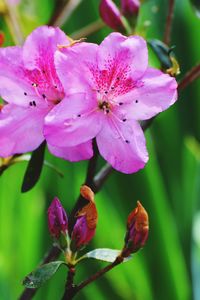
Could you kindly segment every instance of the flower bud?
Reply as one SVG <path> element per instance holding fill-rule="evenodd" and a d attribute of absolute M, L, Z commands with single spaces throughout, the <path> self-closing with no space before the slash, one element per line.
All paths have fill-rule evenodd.
<path fill-rule="evenodd" d="M 83 197 L 89 201 L 89 203 L 80 210 L 76 215 L 77 220 L 73 229 L 71 238 L 72 242 L 72 247 L 74 251 L 75 248 L 75 251 L 79 250 L 85 246 L 87 244 L 88 244 L 95 234 L 97 221 L 98 217 L 95 203 L 94 202 L 94 194 L 90 188 L 85 185 L 83 187 L 82 185 L 80 192 L 82 196 Z"/>
<path fill-rule="evenodd" d="M 68 222 L 67 215 L 58 198 L 55 197 L 50 206 L 48 210 L 48 224 L 49 230 L 51 235 L 57 239 L 59 239 L 62 232 L 65 235 L 68 229 Z"/>
<path fill-rule="evenodd" d="M 3 44 L 5 39 L 4 33 L 0 31 L 0 48 Z M 1 105 L 1 104 L 0 103 L 0 105 Z"/>
<path fill-rule="evenodd" d="M 146 241 L 148 237 L 149 228 L 148 215 L 146 211 L 139 201 L 137 203 L 137 207 L 129 214 L 127 222 L 127 233 L 125 239 L 125 245 L 121 256 L 126 257 L 127 257 L 132 253 L 136 252 L 145 245 Z"/>
<path fill-rule="evenodd" d="M 130 18 L 134 16 L 137 16 L 139 11 L 140 3 L 140 1 L 138 0 L 121 0 L 121 8 L 122 14 L 128 18 Z"/>
<path fill-rule="evenodd" d="M 112 0 L 101 0 L 99 8 L 100 15 L 103 21 L 111 28 L 118 31 L 123 32 L 125 29 L 122 19 L 122 17 L 119 10 L 115 4 Z"/>

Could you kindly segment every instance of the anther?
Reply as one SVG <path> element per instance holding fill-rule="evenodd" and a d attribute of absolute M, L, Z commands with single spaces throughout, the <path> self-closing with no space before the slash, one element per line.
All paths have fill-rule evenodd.
<path fill-rule="evenodd" d="M 34 101 L 32 102 L 33 106 L 37 107 L 36 106 L 36 102 Z"/>
<path fill-rule="evenodd" d="M 29 102 L 29 105 L 32 106 L 34 104 L 31 102 Z"/>
<path fill-rule="evenodd" d="M 34 83 L 32 83 L 33 88 L 34 87 L 38 87 L 38 84 Z"/>

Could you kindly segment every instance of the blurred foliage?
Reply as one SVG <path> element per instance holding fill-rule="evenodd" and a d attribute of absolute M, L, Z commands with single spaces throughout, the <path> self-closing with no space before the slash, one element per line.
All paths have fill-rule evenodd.
<path fill-rule="evenodd" d="M 86 288 L 75 299 L 90 299 L 101 300 L 105 299 L 142 300 L 181 300 L 200 299 L 200 184 L 200 123 L 200 83 L 196 81 L 179 95 L 179 101 L 168 110 L 157 117 L 146 134 L 150 159 L 145 169 L 136 174 L 126 175 L 114 172 L 96 197 L 99 219 L 97 233 L 92 244 L 87 247 L 88 252 L 96 247 L 101 248 L 107 247 L 119 249 L 123 244 L 127 214 L 136 206 L 136 200 L 140 200 L 149 213 L 150 221 L 150 235 L 146 247 L 134 256 L 132 260 L 114 269 L 104 277 Z M 47 228 L 46 211 L 50 202 L 56 194 L 68 211 L 72 208 L 79 193 L 79 187 L 83 183 L 88 162 L 70 164 L 46 153 L 47 160 L 55 164 L 65 175 L 62 180 L 51 170 L 44 167 L 40 181 L 34 189 L 22 195 L 20 190 L 27 163 L 16 164 L 5 171 L 0 181 L 0 300 L 16 300 L 23 288 L 21 284 L 22 279 L 36 267 L 52 243 Z M 200 52 L 199 36 L 200 32 L 200 20 L 196 16 L 189 0 L 176 0 L 172 42 L 175 47 L 174 52 L 180 64 L 181 73 L 179 79 L 193 66 L 199 62 Z M 47 23 L 56 9 L 57 0 L 22 0 L 19 6 L 15 8 L 24 37 L 37 26 Z M 149 39 L 162 39 L 168 0 L 148 0 L 142 7 L 137 32 Z M 98 18 L 98 0 L 83 0 L 62 28 L 69 35 Z M 34 299 L 39 300 L 53 300 L 60 299 L 64 289 L 66 269 L 62 267 L 53 278 L 41 288 Z M 88 276 L 106 264 L 90 260 L 81 263 L 77 271 L 77 282 Z M 7 22 L 0 15 L 0 30 L 5 33 L 5 46 L 13 44 Z M 107 27 L 87 38 L 91 42 L 100 42 L 110 31 Z M 153 51 L 149 48 L 149 60 L 151 65 L 159 67 L 159 63 Z"/>

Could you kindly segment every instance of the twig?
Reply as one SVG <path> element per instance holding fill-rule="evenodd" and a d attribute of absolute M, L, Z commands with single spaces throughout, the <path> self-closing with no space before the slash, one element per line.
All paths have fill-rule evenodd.
<path fill-rule="evenodd" d="M 169 3 L 168 12 L 167 16 L 165 29 L 164 36 L 163 40 L 165 44 L 169 46 L 170 45 L 171 37 L 171 32 L 173 17 L 175 2 L 175 0 L 168 0 Z"/>
<path fill-rule="evenodd" d="M 64 295 L 63 294 L 62 300 L 69 300 L 73 299 L 74 295 L 75 287 L 74 282 L 73 284 L 75 273 L 75 269 L 74 267 L 70 267 L 68 273 L 66 284 Z"/>
<path fill-rule="evenodd" d="M 81 2 L 83 0 L 68 0 L 68 1 L 64 6 L 60 12 L 54 20 L 53 22 L 51 21 L 50 20 L 50 25 L 61 27 L 68 19 Z"/>
<path fill-rule="evenodd" d="M 200 64 L 198 64 L 198 65 L 194 67 L 189 71 L 188 71 L 184 77 L 179 83 L 178 90 L 180 91 L 184 89 L 195 80 L 199 77 L 200 77 Z"/>
<path fill-rule="evenodd" d="M 77 31 L 76 31 L 70 35 L 73 39 L 77 40 L 84 37 L 87 37 L 103 28 L 104 26 L 105 28 L 105 24 L 99 19 L 95 21 L 88 25 Z"/>
<path fill-rule="evenodd" d="M 121 256 L 117 257 L 115 261 L 111 264 L 102 269 L 96 273 L 92 275 L 92 276 L 85 280 L 77 286 L 74 288 L 73 295 L 77 294 L 77 293 L 89 284 L 96 280 L 102 276 L 106 273 L 111 270 L 118 265 L 124 261 L 123 257 L 119 257 Z"/>

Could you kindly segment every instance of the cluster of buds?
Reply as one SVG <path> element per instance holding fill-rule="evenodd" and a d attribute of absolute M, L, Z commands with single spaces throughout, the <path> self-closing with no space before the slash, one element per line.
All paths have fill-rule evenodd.
<path fill-rule="evenodd" d="M 58 241 L 60 245 L 63 250 L 69 253 L 74 253 L 80 250 L 89 243 L 95 234 L 97 222 L 98 217 L 96 207 L 94 200 L 94 194 L 88 186 L 85 185 L 81 187 L 80 192 L 81 194 L 89 203 L 79 210 L 75 216 L 76 221 L 71 233 L 69 233 L 68 228 L 68 220 L 67 215 L 58 198 L 54 198 L 48 210 L 48 223 L 49 231 L 52 237 Z"/>
<path fill-rule="evenodd" d="M 119 9 L 113 1 L 114 0 L 101 0 L 99 8 L 100 15 L 103 20 L 108 26 L 114 30 L 121 32 L 126 32 L 127 30 L 127 24 L 126 19 L 129 21 L 131 26 L 135 25 L 139 10 L 140 6 L 140 1 L 138 0 L 121 0 L 121 9 Z"/>
<path fill-rule="evenodd" d="M 146 211 L 139 201 L 137 202 L 137 206 L 129 215 L 127 221 L 127 232 L 125 238 L 125 243 L 121 256 L 125 258 L 126 257 L 130 256 L 131 253 L 135 253 L 136 252 L 144 246 L 146 242 L 148 237 L 149 227 L 148 215 Z"/>

